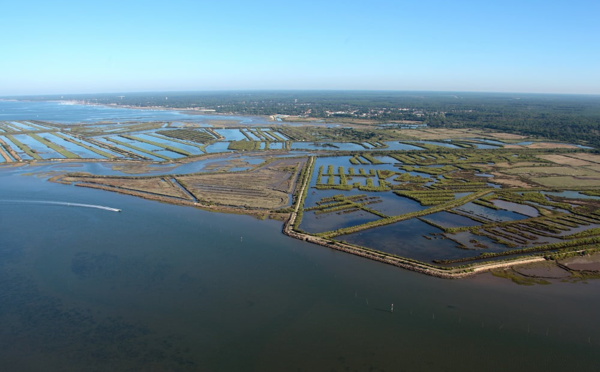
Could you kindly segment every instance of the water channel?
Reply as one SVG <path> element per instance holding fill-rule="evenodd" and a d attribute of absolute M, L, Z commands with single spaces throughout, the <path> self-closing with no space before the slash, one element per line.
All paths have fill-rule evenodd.
<path fill-rule="evenodd" d="M 281 234 L 281 222 L 211 212 L 160 203 L 104 191 L 50 183 L 46 178 L 55 172 L 71 170 L 68 164 L 42 163 L 38 166 L 0 166 L 0 369 L 7 371 L 374 371 L 596 371 L 600 361 L 600 281 L 523 286 L 486 274 L 460 280 L 441 280 L 292 239 Z M 79 204 L 117 208 L 122 212 L 84 207 Z M 89 165 L 109 171 L 104 165 Z"/>

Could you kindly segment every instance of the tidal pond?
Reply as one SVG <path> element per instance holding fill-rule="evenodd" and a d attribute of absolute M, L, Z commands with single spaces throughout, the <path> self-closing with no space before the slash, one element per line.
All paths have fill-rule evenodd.
<path fill-rule="evenodd" d="M 444 237 L 441 230 L 416 218 L 384 226 L 370 229 L 355 233 L 338 236 L 335 240 L 340 240 L 404 257 L 419 260 L 425 262 L 431 262 L 435 259 L 453 259 L 472 255 L 472 252 L 458 249 L 456 243 Z"/>

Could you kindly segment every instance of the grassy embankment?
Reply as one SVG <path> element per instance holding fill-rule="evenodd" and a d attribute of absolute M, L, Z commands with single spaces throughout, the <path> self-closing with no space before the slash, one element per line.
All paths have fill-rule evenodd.
<path fill-rule="evenodd" d="M 172 158 L 153 152 L 134 145 L 129 143 L 112 138 L 106 137 L 105 139 L 112 142 L 117 144 L 126 148 L 130 148 L 139 152 L 143 153 L 160 158 L 166 161 L 170 161 L 173 159 Z"/>
<path fill-rule="evenodd" d="M 50 140 L 44 138 L 36 134 L 30 134 L 30 136 L 43 144 L 64 156 L 65 158 L 72 159 L 78 159 L 81 157 L 76 154 L 69 151 L 63 147 L 50 141 Z"/>
<path fill-rule="evenodd" d="M 131 135 L 122 135 L 122 137 L 135 141 L 146 143 L 157 147 L 160 147 L 173 152 L 187 157 L 191 156 L 195 155 L 194 154 L 179 148 L 154 141 L 147 139 L 138 137 Z"/>
<path fill-rule="evenodd" d="M 345 196 L 341 194 L 328 198 L 326 198 L 317 203 L 319 205 L 304 210 L 306 211 L 315 211 L 315 214 L 322 214 L 338 212 L 349 213 L 360 210 L 376 215 L 382 218 L 388 218 L 389 216 L 377 210 L 367 207 L 369 205 L 381 202 L 381 199 L 376 197 L 369 197 L 365 194 L 350 196 Z"/>
<path fill-rule="evenodd" d="M 83 140 L 78 141 L 72 138 L 70 138 L 60 133 L 55 133 L 53 134 L 67 141 L 82 147 L 88 150 L 104 157 L 108 159 L 112 159 L 116 158 L 116 156 L 112 154 L 97 148 L 88 145 L 82 141 Z"/>
<path fill-rule="evenodd" d="M 423 216 L 454 208 L 479 198 L 489 193 L 489 190 L 484 190 L 464 197 L 459 199 L 453 200 L 430 208 L 420 211 L 413 212 L 396 216 L 392 216 L 363 224 L 317 234 L 316 235 L 323 238 L 330 239 L 342 235 L 354 233 L 376 227 L 383 226 L 406 220 Z"/>
<path fill-rule="evenodd" d="M 186 129 L 177 129 L 157 131 L 156 134 L 164 136 L 184 144 L 196 143 L 198 148 L 206 153 L 206 147 L 214 142 L 225 139 L 217 132 L 210 128 L 206 128 L 192 129 L 188 128 Z"/>
<path fill-rule="evenodd" d="M 427 152 L 418 154 L 388 154 L 414 165 L 410 167 L 403 166 L 405 171 L 415 171 L 443 177 L 430 186 L 428 190 L 402 190 L 397 192 L 420 201 L 424 205 L 437 205 L 441 207 L 399 217 L 398 221 L 444 210 L 449 210 L 455 207 L 453 199 L 456 192 L 475 192 L 468 199 L 484 206 L 499 210 L 490 200 L 495 199 L 510 201 L 514 203 L 534 206 L 540 211 L 541 217 L 515 221 L 495 222 L 468 215 L 471 219 L 479 220 L 484 226 L 445 229 L 442 225 L 440 228 L 448 232 L 470 231 L 488 237 L 510 248 L 525 247 L 497 253 L 490 253 L 454 261 L 438 261 L 446 264 L 494 259 L 489 265 L 498 265 L 497 259 L 514 255 L 545 254 L 549 252 L 576 253 L 592 251 L 599 242 L 594 239 L 598 234 L 598 230 L 592 229 L 579 233 L 566 235 L 563 242 L 527 247 L 528 243 L 540 236 L 549 236 L 562 239 L 561 235 L 570 230 L 600 223 L 600 217 L 587 207 L 576 207 L 560 199 L 548 200 L 538 192 L 542 190 L 561 190 L 536 187 L 508 191 L 491 188 L 487 183 L 488 179 L 483 180 L 469 172 L 490 172 L 498 163 L 503 162 L 512 166 L 501 165 L 497 166 L 500 171 L 504 168 L 513 169 L 515 165 L 534 163 L 535 167 L 524 168 L 528 173 L 517 175 L 527 182 L 535 170 L 548 176 L 559 169 L 553 169 L 554 164 L 548 159 L 537 157 L 544 154 L 549 150 L 510 150 L 497 151 L 483 150 Z M 351 167 L 347 173 L 344 167 L 330 166 L 321 166 L 317 176 L 317 183 L 324 188 L 345 187 L 347 182 L 346 178 L 356 176 L 357 172 Z M 329 240 L 333 237 L 397 221 L 386 219 L 367 224 L 315 235 L 315 243 L 326 245 L 340 243 Z M 308 209 L 324 212 L 350 212 L 358 206 L 341 200 Z M 560 153 L 569 158 L 578 155 L 571 150 L 551 150 L 552 153 Z M 440 159 L 446 166 L 424 169 L 423 164 L 436 164 Z M 355 155 L 349 162 L 364 164 L 367 160 Z M 569 213 L 559 213 L 543 207 L 564 209 Z M 424 177 L 402 174 L 397 178 L 420 178 Z M 367 173 L 361 170 L 358 175 L 372 178 L 371 172 Z M 588 188 L 586 193 L 593 195 L 600 191 Z M 385 178 L 391 176 L 386 172 L 383 176 L 378 173 L 378 177 Z M 338 186 L 332 177 L 340 177 Z M 569 189 L 570 184 L 563 184 L 563 189 Z M 489 267 L 478 263 L 473 267 Z M 572 171 L 573 175 L 579 175 L 584 173 Z M 536 259 L 526 257 L 522 260 Z M 435 226 L 437 224 L 424 220 Z M 296 226 L 301 222 L 297 219 Z"/>
<path fill-rule="evenodd" d="M 21 161 L 22 159 L 12 147 L 8 145 L 5 141 L 0 138 L 0 151 L 6 162 Z"/>
<path fill-rule="evenodd" d="M 156 133 L 147 133 L 147 135 L 158 139 L 166 140 L 179 143 L 185 145 L 198 148 L 200 150 L 204 153 L 206 153 L 206 144 L 199 144 L 187 141 L 186 141 L 173 137 L 166 136 L 157 134 L 158 132 Z"/>
<path fill-rule="evenodd" d="M 16 139 L 13 135 L 8 135 L 7 133 L 6 137 L 28 155 L 34 159 L 39 160 L 43 159 L 42 158 L 42 157 L 29 147 Z"/>

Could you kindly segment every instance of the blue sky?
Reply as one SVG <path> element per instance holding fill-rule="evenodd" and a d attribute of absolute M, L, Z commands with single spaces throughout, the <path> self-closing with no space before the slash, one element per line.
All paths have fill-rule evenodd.
<path fill-rule="evenodd" d="M 195 1 L 183 0 L 21 1 L 3 2 L 0 14 L 0 51 L 0 95 L 153 91 L 276 89 L 348 89 L 522 92 L 600 94 L 600 1 L 571 0 L 435 1 L 333 0 L 311 1 Z"/>

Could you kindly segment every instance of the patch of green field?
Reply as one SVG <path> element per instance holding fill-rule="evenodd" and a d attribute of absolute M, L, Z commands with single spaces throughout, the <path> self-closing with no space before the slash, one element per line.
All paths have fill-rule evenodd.
<path fill-rule="evenodd" d="M 229 150 L 240 151 L 253 151 L 260 150 L 262 142 L 258 141 L 253 141 L 243 140 L 241 141 L 231 141 L 229 144 L 228 148 Z"/>
<path fill-rule="evenodd" d="M 166 137 L 182 140 L 198 143 L 205 144 L 215 140 L 216 138 L 209 132 L 203 129 L 193 129 L 184 129 L 162 130 L 156 132 L 156 133 Z"/>

